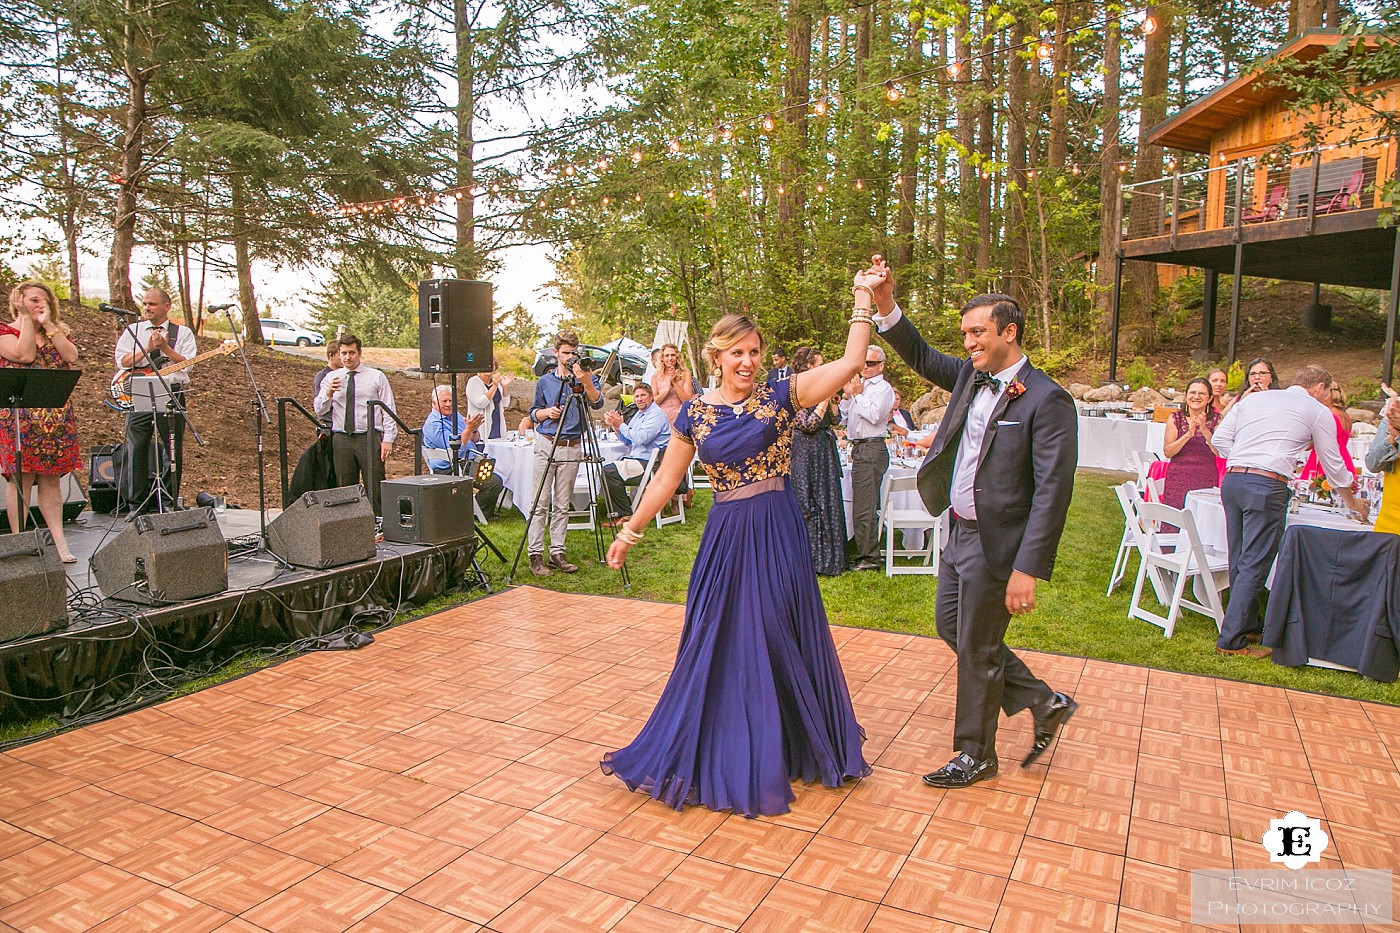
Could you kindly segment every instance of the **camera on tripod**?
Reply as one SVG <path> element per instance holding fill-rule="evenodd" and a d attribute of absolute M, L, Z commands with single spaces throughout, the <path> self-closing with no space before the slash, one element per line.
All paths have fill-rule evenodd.
<path fill-rule="evenodd" d="M 574 351 L 566 366 L 568 377 L 566 381 L 570 389 L 575 392 L 583 392 L 582 382 L 574 371 L 575 365 L 586 374 L 591 376 L 596 367 L 595 361 L 578 351 Z"/>

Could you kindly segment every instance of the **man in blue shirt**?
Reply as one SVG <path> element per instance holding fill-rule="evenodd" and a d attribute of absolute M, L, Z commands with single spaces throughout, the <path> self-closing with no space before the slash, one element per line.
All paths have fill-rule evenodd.
<path fill-rule="evenodd" d="M 422 442 L 425 449 L 451 450 L 450 442 L 453 437 L 460 438 L 459 460 L 466 463 L 486 453 L 478 432 L 484 418 L 480 413 L 466 419 L 459 411 L 453 424 L 451 386 L 439 384 L 434 391 L 433 407 L 423 424 Z M 474 494 L 483 516 L 488 521 L 495 516 L 496 509 L 504 488 L 502 480 L 493 473 L 485 482 L 477 482 L 474 487 Z M 426 463 L 434 474 L 452 474 L 451 465 L 447 459 L 429 458 Z M 463 475 L 475 475 L 475 471 L 469 467 L 462 469 Z"/>
<path fill-rule="evenodd" d="M 636 412 L 629 422 L 623 422 L 621 411 L 608 411 L 603 417 L 609 428 L 617 432 L 620 439 L 630 445 L 629 456 L 603 466 L 603 477 L 610 521 L 616 523 L 632 515 L 631 501 L 626 487 L 639 485 L 653 451 L 664 450 L 671 437 L 671 429 L 664 411 L 653 403 L 653 395 L 649 385 L 642 383 L 635 388 L 633 396 Z"/>
<path fill-rule="evenodd" d="M 579 568 L 567 560 L 565 554 L 565 538 L 574 485 L 582 456 L 583 416 L 578 404 L 569 404 L 574 395 L 571 383 L 579 386 L 589 407 L 596 410 L 603 406 L 603 396 L 597 378 L 583 370 L 577 361 L 578 335 L 568 330 L 559 332 L 554 342 L 557 360 L 556 369 L 540 377 L 529 416 L 535 427 L 535 477 L 543 485 L 531 514 L 527 535 L 531 572 L 537 576 L 550 576 L 556 570 L 566 573 L 576 572 Z M 547 565 L 544 557 L 546 514 L 548 521 L 551 553 Z"/>

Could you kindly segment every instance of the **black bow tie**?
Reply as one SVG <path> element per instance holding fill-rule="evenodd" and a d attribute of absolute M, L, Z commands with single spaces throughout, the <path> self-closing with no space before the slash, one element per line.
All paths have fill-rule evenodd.
<path fill-rule="evenodd" d="M 986 372 L 978 371 L 974 378 L 974 392 L 984 387 L 990 388 L 995 392 L 999 392 L 1002 383 L 994 376 Z"/>

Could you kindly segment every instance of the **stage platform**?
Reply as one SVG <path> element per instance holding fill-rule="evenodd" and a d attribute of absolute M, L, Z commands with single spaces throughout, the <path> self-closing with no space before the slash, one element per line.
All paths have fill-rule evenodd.
<path fill-rule="evenodd" d="M 238 539 L 256 538 L 260 523 L 257 511 L 231 509 L 216 515 L 222 535 L 231 548 L 228 590 L 214 596 L 161 607 L 103 598 L 90 568 L 91 556 L 127 526 L 122 517 L 85 511 L 63 528 L 77 563 L 65 566 L 68 584 L 69 622 L 52 633 L 0 643 L 0 721 L 20 721 L 47 715 L 67 719 L 98 712 L 179 680 L 182 670 L 210 670 L 248 649 L 271 649 L 330 636 L 351 624 L 384 622 L 398 611 L 459 586 L 471 567 L 467 541 L 428 547 L 380 542 L 375 559 L 320 571 L 287 567 L 266 551 L 237 547 Z M 269 510 L 269 522 L 280 512 Z"/>
<path fill-rule="evenodd" d="M 1015 766 L 1031 740 L 1028 716 L 1003 721 L 1001 776 L 972 788 L 947 792 L 924 787 L 919 775 L 947 761 L 952 733 L 955 658 L 938 639 L 847 627 L 833 630 L 874 773 L 839 790 L 800 784 L 791 813 L 751 820 L 694 807 L 677 814 L 599 772 L 598 759 L 634 738 L 667 680 L 683 622 L 682 606 L 519 587 L 393 628 L 359 651 L 310 654 L 216 687 L 0 754 L 0 926 L 24 930 L 421 931 L 614 931 L 1001 931 L 1189 931 L 1193 869 L 1277 869 L 1260 841 L 1272 821 L 1297 808 L 1331 836 L 1320 860 L 1289 877 L 1320 869 L 1394 869 L 1400 860 L 1400 708 L 1078 658 L 1026 653 L 1031 668 L 1078 699 L 1082 708 L 1040 763 L 1024 771 Z"/>

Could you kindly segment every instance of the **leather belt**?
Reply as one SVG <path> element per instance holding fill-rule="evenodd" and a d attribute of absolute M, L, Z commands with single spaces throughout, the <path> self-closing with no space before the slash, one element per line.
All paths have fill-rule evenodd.
<path fill-rule="evenodd" d="M 955 523 L 967 530 L 974 531 L 979 531 L 979 524 L 977 520 L 962 517 L 955 512 L 950 512 Z"/>
<path fill-rule="evenodd" d="M 1290 480 L 1282 474 L 1269 470 L 1261 468 L 1245 467 L 1231 467 L 1227 469 L 1227 473 L 1255 475 L 1269 478 L 1284 484 L 1288 484 Z"/>
<path fill-rule="evenodd" d="M 855 445 L 859 444 L 877 442 L 884 443 L 885 439 L 884 437 L 872 437 L 868 438 L 851 439 L 851 444 Z"/>
<path fill-rule="evenodd" d="M 579 446 L 581 442 L 581 438 L 562 438 L 557 440 L 557 446 L 566 448 Z M 549 435 L 543 435 L 547 437 Z"/>

